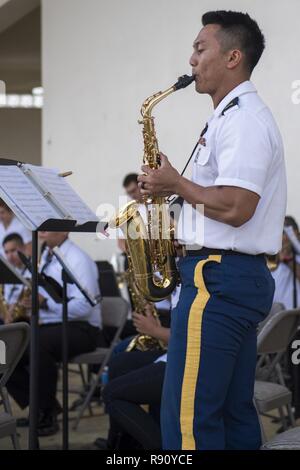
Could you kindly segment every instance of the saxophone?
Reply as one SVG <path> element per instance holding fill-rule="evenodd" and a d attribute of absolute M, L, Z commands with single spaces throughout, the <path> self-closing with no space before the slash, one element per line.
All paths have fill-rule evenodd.
<path fill-rule="evenodd" d="M 4 295 L 4 286 L 2 285 L 0 285 L 0 316 L 3 320 L 5 324 L 6 323 L 9 317 L 9 311 L 8 306 L 5 300 Z"/>
<path fill-rule="evenodd" d="M 174 229 L 171 225 L 169 215 L 166 209 L 167 203 L 165 197 L 152 197 L 144 200 L 147 214 L 147 223 L 145 224 L 139 212 L 136 200 L 129 203 L 107 224 L 112 228 L 121 228 L 127 240 L 128 253 L 130 257 L 136 285 L 141 295 L 150 302 L 159 301 L 169 296 L 176 286 L 179 277 L 175 261 L 175 251 L 172 240 Z M 138 122 L 143 125 L 144 156 L 143 160 L 144 164 L 148 164 L 151 169 L 156 169 L 160 167 L 158 141 L 157 141 L 152 111 L 155 105 L 172 93 L 191 84 L 194 80 L 194 76 L 184 75 L 177 80 L 176 84 L 164 91 L 159 92 L 151 96 L 144 101 L 141 110 L 142 120 Z"/>
<path fill-rule="evenodd" d="M 148 335 L 142 334 L 137 334 L 131 341 L 126 349 L 126 352 L 137 350 L 142 351 L 165 350 L 166 348 L 163 342 L 159 340 Z M 126 278 L 128 287 L 131 297 L 134 310 L 139 314 L 143 314 L 148 303 L 138 290 L 135 282 L 134 275 L 131 264 L 130 257 L 128 257 L 129 267 L 126 273 Z M 151 313 L 154 318 L 158 319 L 157 311 L 154 305 L 152 303 L 151 308 Z"/>
<path fill-rule="evenodd" d="M 30 316 L 27 308 L 22 305 L 23 300 L 31 297 L 31 289 L 26 286 L 24 286 L 21 291 L 19 295 L 18 299 L 13 309 L 13 321 L 16 322 L 24 321 L 28 321 Z"/>
<path fill-rule="evenodd" d="M 22 300 L 31 296 L 31 291 L 28 287 L 24 286 L 20 293 L 17 301 L 13 307 L 8 305 L 4 297 L 4 289 L 2 284 L 0 287 L 0 317 L 2 317 L 4 322 L 7 323 L 8 319 L 12 322 L 28 321 L 29 317 L 28 311 L 22 304 Z"/>

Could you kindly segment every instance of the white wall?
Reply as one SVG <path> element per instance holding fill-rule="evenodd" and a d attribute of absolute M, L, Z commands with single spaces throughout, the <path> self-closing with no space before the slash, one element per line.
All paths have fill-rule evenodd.
<path fill-rule="evenodd" d="M 300 0 L 288 0 L 286 9 L 281 0 L 201 0 L 176 1 L 172 0 L 95 0 L 42 0 L 43 59 L 43 83 L 45 90 L 45 105 L 43 119 L 43 163 L 47 166 L 57 166 L 64 170 L 74 170 L 70 182 L 94 210 L 102 202 L 115 202 L 122 192 L 121 183 L 124 174 L 140 169 L 142 150 L 141 130 L 137 123 L 141 104 L 146 97 L 172 84 L 180 74 L 191 72 L 188 62 L 192 50 L 191 45 L 201 26 L 201 16 L 205 11 L 215 9 L 232 9 L 246 11 L 258 21 L 266 36 L 267 48 L 253 76 L 253 80 L 262 96 L 274 112 L 285 142 L 289 188 L 289 212 L 300 220 L 300 208 L 298 204 L 299 170 L 298 139 L 299 135 L 300 105 L 291 103 L 292 82 L 300 78 L 299 55 L 300 33 L 298 25 L 300 14 Z M 168 155 L 175 166 L 181 170 L 193 146 L 194 141 L 212 110 L 209 97 L 196 95 L 192 86 L 186 90 L 180 91 L 163 102 L 155 110 L 158 137 L 161 150 Z M 94 236 L 80 236 L 82 245 L 96 258 L 109 258 L 115 246 L 111 241 L 96 242 Z"/>
<path fill-rule="evenodd" d="M 39 165 L 41 164 L 41 109 L 4 108 L 0 108 L 0 158 L 9 158 Z"/>

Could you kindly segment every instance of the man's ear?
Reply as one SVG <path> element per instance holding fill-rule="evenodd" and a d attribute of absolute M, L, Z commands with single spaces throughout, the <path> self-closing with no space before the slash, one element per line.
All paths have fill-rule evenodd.
<path fill-rule="evenodd" d="M 227 68 L 229 69 L 233 69 L 237 67 L 240 63 L 243 58 L 243 54 L 239 49 L 235 49 L 228 52 L 227 64 Z"/>

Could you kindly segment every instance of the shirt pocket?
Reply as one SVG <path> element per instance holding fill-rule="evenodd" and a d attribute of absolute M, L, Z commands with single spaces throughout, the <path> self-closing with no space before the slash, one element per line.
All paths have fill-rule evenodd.
<path fill-rule="evenodd" d="M 195 151 L 194 162 L 196 164 L 202 166 L 206 165 L 208 163 L 211 152 L 211 151 L 210 147 L 204 146 L 199 144 Z"/>
<path fill-rule="evenodd" d="M 198 145 L 200 146 L 195 152 L 192 180 L 199 185 L 208 186 L 212 185 L 214 181 L 214 176 L 212 167 L 211 154 L 212 156 L 211 148 Z"/>

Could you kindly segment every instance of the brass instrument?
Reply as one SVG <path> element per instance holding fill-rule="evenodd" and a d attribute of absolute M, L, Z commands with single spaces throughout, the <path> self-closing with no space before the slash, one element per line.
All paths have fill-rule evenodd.
<path fill-rule="evenodd" d="M 277 269 L 280 262 L 279 255 L 280 254 L 275 254 L 277 255 L 266 255 L 266 260 L 268 269 L 272 272 L 276 270 Z"/>
<path fill-rule="evenodd" d="M 6 324 L 9 318 L 11 322 L 28 321 L 29 315 L 27 310 L 21 303 L 23 299 L 31 296 L 31 290 L 26 286 L 23 287 L 19 295 L 18 299 L 16 303 L 11 305 L 8 305 L 4 297 L 4 293 L 3 284 L 0 287 L 0 315 L 3 319 Z"/>
<path fill-rule="evenodd" d="M 27 298 L 31 298 L 31 289 L 30 289 L 26 286 L 24 286 L 21 291 L 17 301 L 14 306 L 12 314 L 13 320 L 14 322 L 23 321 L 28 321 L 29 317 L 29 313 L 27 308 L 22 305 L 22 301 Z"/>
<path fill-rule="evenodd" d="M 125 351 L 128 352 L 135 350 L 145 351 L 158 350 L 165 350 L 166 348 L 163 342 L 159 340 L 148 335 L 142 334 L 137 334 L 131 341 Z M 132 301 L 134 310 L 139 314 L 143 314 L 148 303 L 138 290 L 134 278 L 134 274 L 131 268 L 130 257 L 129 260 L 129 269 L 125 274 L 129 291 L 131 296 Z M 155 306 L 152 304 L 151 314 L 156 318 L 158 318 L 157 312 Z"/>
<path fill-rule="evenodd" d="M 0 285 L 0 315 L 5 323 L 6 323 L 9 317 L 9 311 L 8 306 L 5 300 L 4 295 L 4 290 L 3 285 Z"/>
<path fill-rule="evenodd" d="M 170 225 L 170 219 L 166 209 L 167 203 L 165 197 L 152 197 L 145 200 L 146 209 L 148 220 L 145 224 L 138 210 L 137 202 L 133 201 L 127 204 L 109 223 L 110 228 L 121 228 L 127 240 L 128 251 L 131 261 L 136 286 L 142 296 L 149 301 L 159 301 L 169 296 L 176 286 L 178 279 L 178 274 L 175 261 L 175 250 L 171 239 L 173 230 Z M 143 160 L 144 164 L 148 164 L 151 169 L 156 169 L 160 167 L 159 150 L 152 113 L 153 108 L 162 100 L 175 91 L 188 86 L 194 81 L 194 77 L 185 75 L 179 78 L 175 85 L 162 92 L 158 92 L 145 100 L 141 109 L 142 120 L 140 122 L 143 126 L 144 155 Z M 154 273 L 160 273 L 157 278 Z"/>

